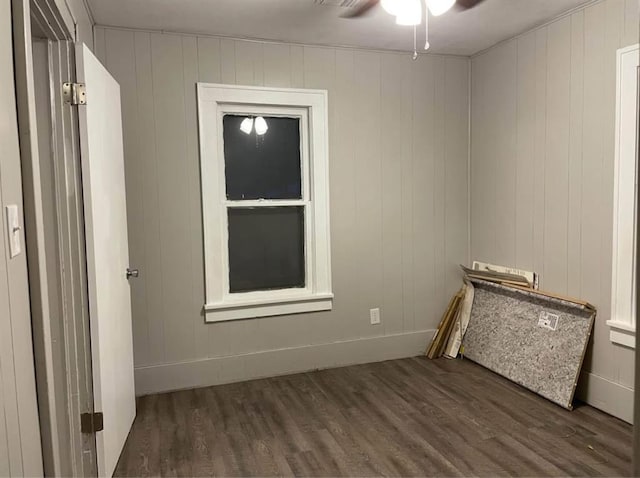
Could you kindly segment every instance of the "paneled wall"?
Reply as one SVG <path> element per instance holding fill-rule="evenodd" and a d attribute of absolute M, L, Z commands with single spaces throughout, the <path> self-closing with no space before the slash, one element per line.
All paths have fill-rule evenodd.
<path fill-rule="evenodd" d="M 17 205 L 21 216 L 20 223 L 24 226 L 22 178 L 14 69 L 14 56 L 12 30 L 22 31 L 21 25 L 12 23 L 12 1 L 0 0 L 0 142 L 1 146 L 0 161 L 0 269 L 0 477 L 41 476 L 43 472 L 34 365 L 28 276 L 24 233 L 20 231 L 20 240 L 23 248 L 21 253 L 11 258 L 9 247 L 9 227 L 5 218 L 5 206 Z M 14 5 L 18 9 L 23 5 Z"/>
<path fill-rule="evenodd" d="M 326 48 L 124 30 L 96 27 L 94 49 L 121 86 L 123 111 L 131 264 L 141 269 L 141 277 L 132 283 L 136 383 L 139 394 L 323 367 L 421 354 L 450 297 L 461 284 L 457 264 L 468 260 L 468 58 L 426 55 L 413 62 L 409 54 Z M 329 90 L 331 235 L 334 309 L 328 312 L 205 324 L 202 312 L 204 301 L 203 249 L 195 84 L 203 82 L 325 89 Z M 381 307 L 382 325 L 369 324 L 369 308 Z"/>
<path fill-rule="evenodd" d="M 613 181 L 616 79 L 616 49 L 638 42 L 638 0 L 604 0 L 529 33 L 496 46 L 472 59 L 471 226 L 471 255 L 475 259 L 537 271 L 544 289 L 585 299 L 598 306 L 598 315 L 579 393 L 593 404 L 624 419 L 632 420 L 634 351 L 611 343 L 605 322 L 610 317 L 613 214 Z"/>

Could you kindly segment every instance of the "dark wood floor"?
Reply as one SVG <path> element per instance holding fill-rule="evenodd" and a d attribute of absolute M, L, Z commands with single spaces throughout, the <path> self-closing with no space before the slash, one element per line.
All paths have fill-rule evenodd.
<path fill-rule="evenodd" d="M 272 476 L 276 475 L 321 476 L 629 476 L 632 427 L 584 404 L 569 412 L 468 361 L 414 358 L 295 375 L 144 397 L 138 400 L 138 414 L 116 471 L 118 476 L 207 476 Z"/>

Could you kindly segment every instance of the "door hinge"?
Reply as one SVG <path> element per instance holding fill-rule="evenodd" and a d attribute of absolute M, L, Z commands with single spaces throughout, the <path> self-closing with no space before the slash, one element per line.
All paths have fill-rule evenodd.
<path fill-rule="evenodd" d="M 79 83 L 64 82 L 63 85 L 63 100 L 65 104 L 76 105 L 86 105 L 86 91 L 85 84 Z"/>
<path fill-rule="evenodd" d="M 93 413 L 81 413 L 81 433 L 95 433 L 104 430 L 104 420 L 102 412 L 97 412 Z"/>

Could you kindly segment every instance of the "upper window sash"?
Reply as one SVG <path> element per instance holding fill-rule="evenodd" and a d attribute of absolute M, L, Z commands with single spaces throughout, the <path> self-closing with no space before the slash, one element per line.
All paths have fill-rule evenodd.
<path fill-rule="evenodd" d="M 226 104 L 220 104 L 218 109 L 219 141 L 218 157 L 222 164 L 222 173 L 221 180 L 224 187 L 222 198 L 226 200 L 226 186 L 224 170 L 224 149 L 222 123 L 224 115 L 229 114 L 233 114 L 249 116 L 268 116 L 296 118 L 300 120 L 300 143 L 302 194 L 302 200 L 309 201 L 310 161 L 309 122 L 309 108 L 304 106 L 292 107 L 274 105 L 268 106 L 264 104 L 259 105 L 255 105 L 224 103 Z M 269 199 L 273 201 L 282 201 L 275 199 Z M 245 202 L 245 200 L 240 200 L 237 202 Z"/>

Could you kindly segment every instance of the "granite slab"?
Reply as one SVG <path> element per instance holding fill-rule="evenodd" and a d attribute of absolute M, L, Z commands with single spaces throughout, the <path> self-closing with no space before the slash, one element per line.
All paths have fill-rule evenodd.
<path fill-rule="evenodd" d="M 567 300 L 544 296 L 533 290 L 521 290 L 480 280 L 472 280 L 475 290 L 470 320 L 463 341 L 464 357 L 489 369 L 567 409 L 572 409 L 573 398 L 584 356 L 595 318 L 596 312 L 593 308 Z"/>

